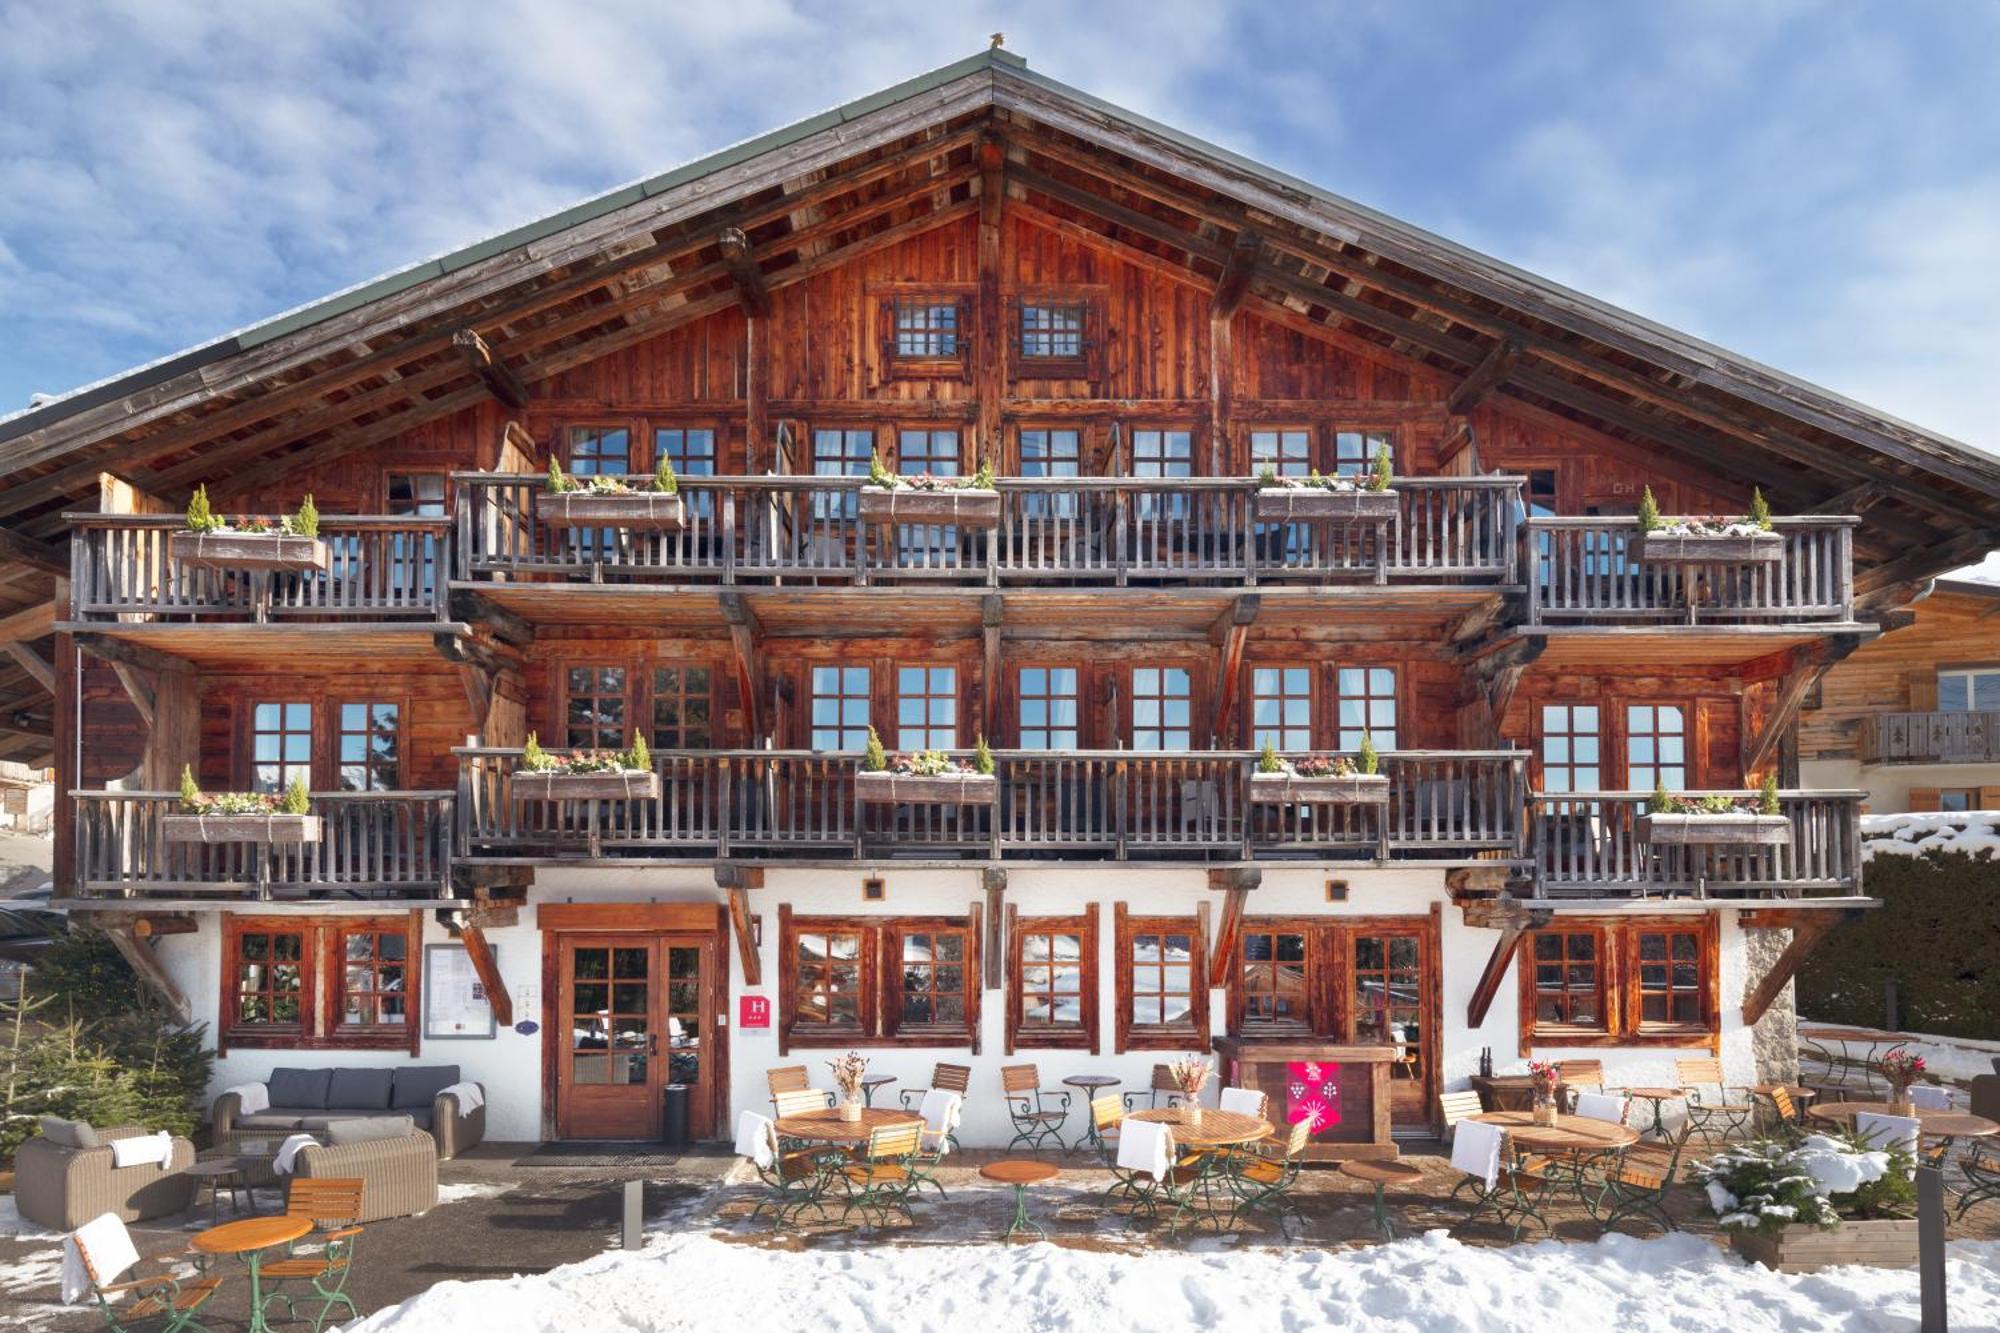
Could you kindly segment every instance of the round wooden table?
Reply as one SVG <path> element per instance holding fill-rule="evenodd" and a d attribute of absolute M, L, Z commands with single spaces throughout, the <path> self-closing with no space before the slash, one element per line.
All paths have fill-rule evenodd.
<path fill-rule="evenodd" d="M 782 1137 L 847 1145 L 865 1144 L 874 1130 L 902 1124 L 922 1124 L 922 1117 L 913 1113 L 895 1109 L 864 1107 L 858 1121 L 850 1122 L 841 1119 L 837 1108 L 829 1107 L 778 1118 L 775 1126 L 777 1134 Z"/>
<path fill-rule="evenodd" d="M 191 1247 L 200 1252 L 219 1255 L 240 1254 L 247 1263 L 250 1292 L 250 1312 L 247 1327 L 248 1333 L 270 1333 L 270 1326 L 264 1318 L 264 1301 L 261 1290 L 261 1258 L 264 1250 L 300 1239 L 313 1230 L 313 1222 L 305 1216 L 280 1216 L 241 1219 L 202 1231 L 189 1239 Z"/>
<path fill-rule="evenodd" d="M 1384 1191 L 1386 1185 L 1410 1183 L 1421 1179 L 1423 1172 L 1418 1168 L 1402 1161 L 1373 1159 L 1350 1159 L 1339 1162 L 1338 1168 L 1342 1174 L 1372 1184 L 1375 1219 L 1380 1233 L 1385 1240 L 1395 1240 L 1394 1230 L 1386 1213 Z"/>
<path fill-rule="evenodd" d="M 1204 1107 L 1199 1126 L 1187 1124 L 1184 1108 L 1159 1108 L 1132 1113 L 1129 1120 L 1167 1125 L 1171 1129 L 1175 1145 L 1182 1147 L 1208 1148 L 1238 1145 L 1258 1141 L 1273 1131 L 1270 1123 L 1259 1117 Z"/>
<path fill-rule="evenodd" d="M 1667 1137 L 1662 1114 L 1664 1101 L 1684 1100 L 1687 1094 L 1682 1088 L 1639 1087 L 1623 1089 L 1627 1098 L 1649 1101 L 1652 1107 L 1651 1122 L 1647 1129 L 1662 1138 Z"/>
<path fill-rule="evenodd" d="M 1628 1126 L 1570 1114 L 1558 1114 L 1554 1126 L 1535 1125 L 1533 1111 L 1480 1112 L 1469 1119 L 1503 1128 L 1516 1148 L 1556 1152 L 1603 1153 L 1627 1147 L 1639 1141 L 1640 1133 Z"/>
<path fill-rule="evenodd" d="M 872 1098 L 876 1089 L 896 1081 L 896 1076 L 878 1074 L 864 1076 L 861 1081 L 865 1105 L 872 1107 Z"/>
<path fill-rule="evenodd" d="M 1096 1146 L 1102 1146 L 1102 1140 L 1098 1132 L 1094 1117 L 1090 1113 L 1088 1103 L 1095 1100 L 1101 1089 L 1119 1086 L 1122 1080 L 1113 1076 L 1094 1074 L 1083 1074 L 1063 1078 L 1062 1084 L 1082 1090 L 1086 1100 L 1085 1115 L 1087 1130 L 1084 1142 Z"/>
<path fill-rule="evenodd" d="M 1987 1137 L 2000 1132 L 2000 1122 L 1962 1111 L 1921 1108 L 1915 1108 L 1921 1134 L 1926 1137 L 1955 1138 Z M 1833 1122 L 1850 1123 L 1857 1114 L 1900 1115 L 1892 1103 L 1869 1101 L 1835 1101 L 1812 1108 L 1806 1113 L 1813 1118 Z"/>
<path fill-rule="evenodd" d="M 1061 1169 L 1050 1163 L 1033 1159 L 1005 1159 L 981 1166 L 980 1174 L 985 1178 L 1014 1188 L 1016 1209 L 1014 1218 L 1002 1236 L 1003 1241 L 1011 1239 L 1019 1230 L 1031 1230 L 1044 1240 L 1048 1234 L 1029 1218 L 1025 1209 L 1025 1194 L 1028 1186 L 1057 1178 Z"/>

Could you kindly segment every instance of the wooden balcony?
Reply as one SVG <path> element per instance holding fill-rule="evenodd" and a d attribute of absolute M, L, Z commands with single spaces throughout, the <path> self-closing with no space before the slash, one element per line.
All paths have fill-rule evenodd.
<path fill-rule="evenodd" d="M 1891 765 L 2000 763 L 2000 712 L 1900 711 L 1872 714 L 1862 718 L 1857 739 L 1858 757 L 1862 763 Z"/>
<path fill-rule="evenodd" d="M 1637 837 L 1637 817 L 1643 814 L 1651 792 L 1587 792 L 1535 795 L 1531 814 L 1537 893 L 1540 897 L 1765 897 L 1852 896 L 1860 893 L 1859 807 L 1865 792 L 1780 792 L 1782 812 L 1791 824 L 1791 839 L 1783 845 L 1756 847 L 1649 846 Z M 1728 792 L 1733 796 L 1755 797 L 1755 792 Z"/>
<path fill-rule="evenodd" d="M 67 515 L 76 528 L 71 545 L 72 621 L 112 623 L 420 622 L 437 620 L 442 613 L 450 519 L 326 515 L 321 521 L 321 537 L 329 549 L 327 569 L 302 573 L 269 573 L 221 570 L 186 564 L 169 554 L 169 537 L 186 526 L 176 515 Z"/>
<path fill-rule="evenodd" d="M 991 806 L 865 805 L 855 791 L 857 756 L 777 751 L 680 752 L 655 755 L 662 791 L 657 799 L 568 805 L 512 799 L 507 787 L 519 750 L 474 748 L 460 750 L 459 853 L 471 860 L 757 858 L 854 859 L 887 858 L 1099 860 L 1103 861 L 1347 857 L 1383 860 L 1525 855 L 1521 823 L 1526 755 L 1520 752 L 1396 752 L 1382 756 L 1390 797 L 1383 808 L 1253 804 L 1248 786 L 1257 756 L 1241 752 L 997 752 L 997 802 Z"/>
<path fill-rule="evenodd" d="M 469 582 L 576 579 L 630 583 L 921 582 L 966 586 L 1126 586 L 1169 583 L 1240 585 L 1331 582 L 1508 585 L 1517 583 L 1520 478 L 1399 478 L 1400 513 L 1385 524 L 1261 523 L 1253 519 L 1254 478 L 1133 479 L 1129 478 L 1002 479 L 999 525 L 987 531 L 917 524 L 871 525 L 859 517 L 861 478 L 793 476 L 681 478 L 685 524 L 679 531 L 657 532 L 557 528 L 536 519 L 535 502 L 545 477 L 460 473 L 456 579 Z"/>
<path fill-rule="evenodd" d="M 88 790 L 75 792 L 76 871 L 79 891 L 88 896 L 299 901 L 439 897 L 448 896 L 453 794 L 433 791 L 313 794 L 311 812 L 321 818 L 320 841 L 297 845 L 168 843 L 161 834 L 160 817 L 178 812 L 178 795 L 164 792 L 112 792 Z"/>

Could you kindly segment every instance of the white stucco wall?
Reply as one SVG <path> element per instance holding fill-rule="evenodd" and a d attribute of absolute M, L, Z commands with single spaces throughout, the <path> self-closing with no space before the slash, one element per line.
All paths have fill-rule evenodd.
<path fill-rule="evenodd" d="M 1068 867 L 1010 867 L 1006 899 L 1024 916 L 1073 914 L 1087 901 L 1099 903 L 1100 1052 L 1027 1049 L 1006 1056 L 1004 992 L 986 991 L 981 1004 L 981 1053 L 973 1058 L 962 1048 L 870 1050 L 871 1069 L 899 1079 L 877 1097 L 891 1105 L 899 1089 L 925 1087 L 934 1062 L 970 1063 L 975 1071 L 961 1138 L 970 1145 L 1003 1144 L 1010 1133 L 998 1093 L 1000 1065 L 1033 1061 L 1050 1089 L 1071 1074 L 1102 1073 L 1120 1078 L 1127 1089 L 1145 1087 L 1162 1051 L 1113 1054 L 1115 906 L 1122 899 L 1135 914 L 1191 914 L 1202 901 L 1211 903 L 1211 931 L 1219 921 L 1221 902 L 1200 867 L 1144 869 L 1081 865 Z M 774 1064 L 806 1064 L 818 1086 L 828 1085 L 824 1061 L 837 1052 L 800 1048 L 781 1058 L 777 1038 L 777 904 L 788 901 L 796 915 L 961 915 L 983 895 L 978 868 L 902 868 L 887 866 L 826 869 L 773 867 L 752 897 L 752 911 L 763 918 L 762 986 L 747 987 L 734 947 L 725 950 L 731 977 L 726 1023 L 734 1027 L 740 995 L 770 997 L 773 1027 L 730 1032 L 730 1111 L 768 1106 L 765 1071 Z M 516 1020 L 542 1018 L 540 904 L 567 902 L 717 902 L 719 895 L 706 865 L 659 870 L 563 869 L 544 871 L 516 925 L 487 932 L 513 997 Z M 1268 866 L 1247 907 L 1250 915 L 1427 916 L 1433 903 L 1447 903 L 1442 871 L 1417 867 L 1378 869 L 1338 866 Z M 1506 977 L 1479 1029 L 1466 1026 L 1467 1006 L 1498 932 L 1469 926 L 1448 903 L 1441 912 L 1441 1070 L 1444 1090 L 1461 1089 L 1476 1070 L 1481 1047 L 1490 1045 L 1498 1072 L 1519 1072 L 1516 978 Z M 454 1063 L 488 1088 L 488 1139 L 532 1142 L 542 1135 L 542 1032 L 525 1036 L 505 1028 L 492 1040 L 427 1040 L 416 1063 Z M 1719 918 L 1722 1055 L 1731 1080 L 1750 1082 L 1754 1067 L 1750 1036 L 1739 1019 L 1745 979 L 1744 937 L 1732 908 Z M 163 938 L 160 955 L 196 1007 L 196 1018 L 214 1024 L 220 989 L 219 920 L 205 914 L 198 932 Z M 411 1063 L 405 1053 L 380 1051 L 301 1052 L 239 1048 L 217 1061 L 214 1089 L 264 1077 L 279 1065 L 381 1066 Z M 1534 1054 L 1558 1059 L 1567 1054 L 1601 1059 L 1613 1085 L 1672 1084 L 1675 1058 L 1706 1053 L 1704 1049 L 1549 1049 Z M 866 904 L 860 887 L 867 876 L 885 880 L 886 900 Z M 1346 902 L 1327 903 L 1324 884 L 1331 876 L 1351 885 Z M 1227 1011 L 1225 994 L 1215 990 L 1210 1005 L 1212 1029 L 1221 1032 Z M 426 919 L 425 943 L 449 943 L 450 935 L 433 919 Z M 1649 902 L 1648 914 L 1676 908 Z M 1079 1092 L 1072 1127 L 1082 1123 Z"/>
<path fill-rule="evenodd" d="M 1801 761 L 1801 786 L 1819 789 L 1860 790 L 1867 792 L 1867 809 L 1869 814 L 1893 814 L 1910 812 L 1909 793 L 1913 788 L 1970 789 L 2000 786 L 2000 765 L 1982 764 L 1862 765 L 1853 759 Z"/>

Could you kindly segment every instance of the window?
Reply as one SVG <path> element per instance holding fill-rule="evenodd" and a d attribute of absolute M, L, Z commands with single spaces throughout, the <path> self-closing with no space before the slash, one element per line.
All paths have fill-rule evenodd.
<path fill-rule="evenodd" d="M 1115 912 L 1118 965 L 1116 1052 L 1134 1049 L 1206 1050 L 1209 1041 L 1205 938 L 1199 917 L 1130 916 L 1121 902 Z"/>
<path fill-rule="evenodd" d="M 436 587 L 439 536 L 436 532 L 410 533 L 399 532 L 392 535 L 389 545 L 391 587 L 397 595 L 418 602 L 428 599 Z M 436 518 L 446 516 L 446 479 L 443 473 L 390 474 L 386 477 L 386 512 L 392 516 Z"/>
<path fill-rule="evenodd" d="M 1007 937 L 1010 957 L 1007 1053 L 1026 1047 L 1098 1050 L 1096 965 L 1097 911 L 1093 903 L 1078 917 L 1022 917 L 1009 905 Z"/>
<path fill-rule="evenodd" d="M 1944 670 L 1938 673 L 1938 708 L 1945 712 L 2000 711 L 2000 668 Z"/>
<path fill-rule="evenodd" d="M 1260 474 L 1267 466 L 1280 476 L 1307 476 L 1311 470 L 1311 432 L 1301 429 L 1253 430 L 1250 435 L 1252 475 Z"/>
<path fill-rule="evenodd" d="M 295 778 L 304 782 L 309 789 L 313 785 L 312 757 L 313 706 L 302 702 L 268 702 L 253 704 L 251 720 L 252 740 L 251 788 L 260 792 L 281 792 L 287 789 Z"/>
<path fill-rule="evenodd" d="M 1238 1029 L 1244 1033 L 1310 1032 L 1312 1027 L 1309 997 L 1308 933 L 1302 930 L 1245 926 L 1240 933 L 1237 979 Z"/>
<path fill-rule="evenodd" d="M 866 748 L 870 719 L 871 672 L 865 667 L 816 666 L 812 670 L 811 749 L 825 751 L 857 751 Z"/>
<path fill-rule="evenodd" d="M 397 516 L 441 517 L 446 515 L 446 479 L 443 473 L 423 473 L 413 474 L 391 473 L 386 478 L 387 513 Z"/>
<path fill-rule="evenodd" d="M 1253 667 L 1251 695 L 1252 747 L 1261 749 L 1267 742 L 1282 751 L 1301 751 L 1312 749 L 1312 668 L 1303 666 Z"/>
<path fill-rule="evenodd" d="M 627 704 L 626 699 L 627 669 L 619 666 L 571 666 L 566 673 L 567 699 L 565 744 L 572 748 L 618 749 L 626 745 Z"/>
<path fill-rule="evenodd" d="M 408 928 L 399 924 L 391 928 L 345 929 L 338 934 L 336 946 L 341 970 L 338 1006 L 334 1021 L 336 1028 L 371 1027 L 403 1028 L 408 1022 L 408 991 L 405 985 L 408 961 Z"/>
<path fill-rule="evenodd" d="M 943 477 L 957 477 L 961 467 L 959 432 L 954 429 L 906 429 L 899 432 L 897 469 L 901 474 L 914 476 L 928 473 Z"/>
<path fill-rule="evenodd" d="M 1702 931 L 1691 929 L 1643 929 L 1635 932 L 1640 1028 L 1663 1026 L 1685 1027 L 1701 1025 L 1704 1015 L 1704 998 L 1702 956 Z"/>
<path fill-rule="evenodd" d="M 1660 786 L 1670 791 L 1687 790 L 1684 711 L 1680 706 L 1661 704 L 1634 704 L 1627 706 L 1627 790 L 1651 791 Z"/>
<path fill-rule="evenodd" d="M 1184 668 L 1135 668 L 1132 672 L 1131 725 L 1132 749 L 1149 751 L 1184 750 L 1192 748 L 1191 674 Z"/>
<path fill-rule="evenodd" d="M 973 1046 L 978 1028 L 980 915 L 930 918 L 862 917 L 794 917 L 788 904 L 779 905 L 780 954 L 780 1053 L 794 1046 L 843 1047 L 887 1044 Z"/>
<path fill-rule="evenodd" d="M 677 477 L 711 477 L 717 474 L 716 432 L 709 428 L 655 428 L 654 433 L 654 468 L 662 457 L 668 460 Z M 683 493 L 683 502 L 694 515 L 706 518 L 715 515 L 716 493 L 707 489 Z"/>
<path fill-rule="evenodd" d="M 906 666 L 898 668 L 897 729 L 895 749 L 906 751 L 955 749 L 958 745 L 956 719 L 957 707 L 956 668 L 948 666 Z"/>
<path fill-rule="evenodd" d="M 1080 303 L 1023 302 L 1021 306 L 1020 331 L 1020 354 L 1024 360 L 1082 360 L 1085 346 L 1085 306 Z"/>
<path fill-rule="evenodd" d="M 896 358 L 919 359 L 956 358 L 960 353 L 960 310 L 957 301 L 920 298 L 904 298 L 894 302 L 894 345 Z"/>
<path fill-rule="evenodd" d="M 678 665 L 654 668 L 653 677 L 653 700 L 652 746 L 659 749 L 708 749 L 714 744 L 712 678 L 711 668 L 705 666 Z"/>
<path fill-rule="evenodd" d="M 573 476 L 627 475 L 631 469 L 630 431 L 623 427 L 574 427 L 569 432 L 569 470 Z"/>
<path fill-rule="evenodd" d="M 867 476 L 875 449 L 875 437 L 872 429 L 817 429 L 813 431 L 812 472 L 819 476 Z M 813 517 L 822 520 L 836 518 L 853 519 L 858 513 L 858 494 L 851 490 L 815 492 L 813 499 Z"/>
<path fill-rule="evenodd" d="M 1969 812 L 1980 808 L 1980 798 L 1979 789 L 1959 789 L 1938 789 L 1935 809 L 1939 812 Z M 1910 804 L 1913 810 L 1922 808 L 1913 799 Z"/>
<path fill-rule="evenodd" d="M 1136 478 L 1183 478 L 1192 476 L 1192 433 L 1184 430 L 1138 429 L 1131 432 L 1131 475 Z M 1184 491 L 1170 493 L 1142 492 L 1135 497 L 1134 516 L 1145 521 L 1185 518 L 1190 511 L 1190 499 Z"/>
<path fill-rule="evenodd" d="M 413 1049 L 419 1037 L 410 998 L 420 992 L 421 923 L 410 915 L 299 917 L 256 917 L 229 913 L 221 917 L 221 997 L 217 1046 L 305 1049 Z"/>
<path fill-rule="evenodd" d="M 1080 433 L 1074 429 L 1052 429 L 1032 428 L 1019 431 L 1020 475 L 1025 478 L 1074 478 L 1080 476 Z M 1047 494 L 1031 492 L 1022 497 L 1022 512 L 1026 517 L 1072 519 L 1077 516 L 1079 500 L 1075 494 Z"/>
<path fill-rule="evenodd" d="M 339 704 L 337 747 L 339 769 L 337 789 L 348 792 L 395 790 L 399 785 L 399 705 L 392 703 L 351 702 Z"/>
<path fill-rule="evenodd" d="M 1536 1024 L 1552 1027 L 1574 1027 L 1602 1030 L 1605 1025 L 1599 933 L 1592 931 L 1566 932 L 1545 931 L 1536 933 L 1533 940 L 1534 1010 Z"/>
<path fill-rule="evenodd" d="M 1023 667 L 1018 670 L 1019 708 L 1019 748 L 1026 750 L 1072 750 L 1079 745 L 1078 670 L 1072 667 Z"/>
<path fill-rule="evenodd" d="M 1335 435 L 1335 475 L 1356 476 L 1372 471 L 1375 457 L 1385 450 L 1393 448 L 1393 436 L 1384 432 L 1337 431 Z"/>
<path fill-rule="evenodd" d="M 1398 749 L 1398 718 L 1396 670 L 1383 667 L 1353 668 L 1342 667 L 1336 673 L 1338 696 L 1337 707 L 1338 725 L 1337 748 L 1344 751 L 1358 750 L 1365 734 L 1379 753 Z"/>
<path fill-rule="evenodd" d="M 1540 757 L 1542 768 L 1542 789 L 1550 794 L 1602 790 L 1600 727 L 1600 709 L 1593 705 L 1546 704 L 1541 707 Z"/>

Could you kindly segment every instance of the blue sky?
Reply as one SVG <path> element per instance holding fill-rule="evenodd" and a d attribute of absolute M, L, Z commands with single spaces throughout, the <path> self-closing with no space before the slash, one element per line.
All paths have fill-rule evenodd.
<path fill-rule="evenodd" d="M 2000 307 L 2000 4 L 1969 0 L 1608 4 L 1398 0 L 1292 5 L 1196 0 L 1039 4 L 533 3 L 527 0 L 385 4 L 0 3 L 0 415 L 26 406 L 30 392 L 70 389 L 978 50 L 996 29 L 1037 69 L 1473 246 L 1986 448 L 2000 450 L 2000 396 L 1990 391 Z"/>

